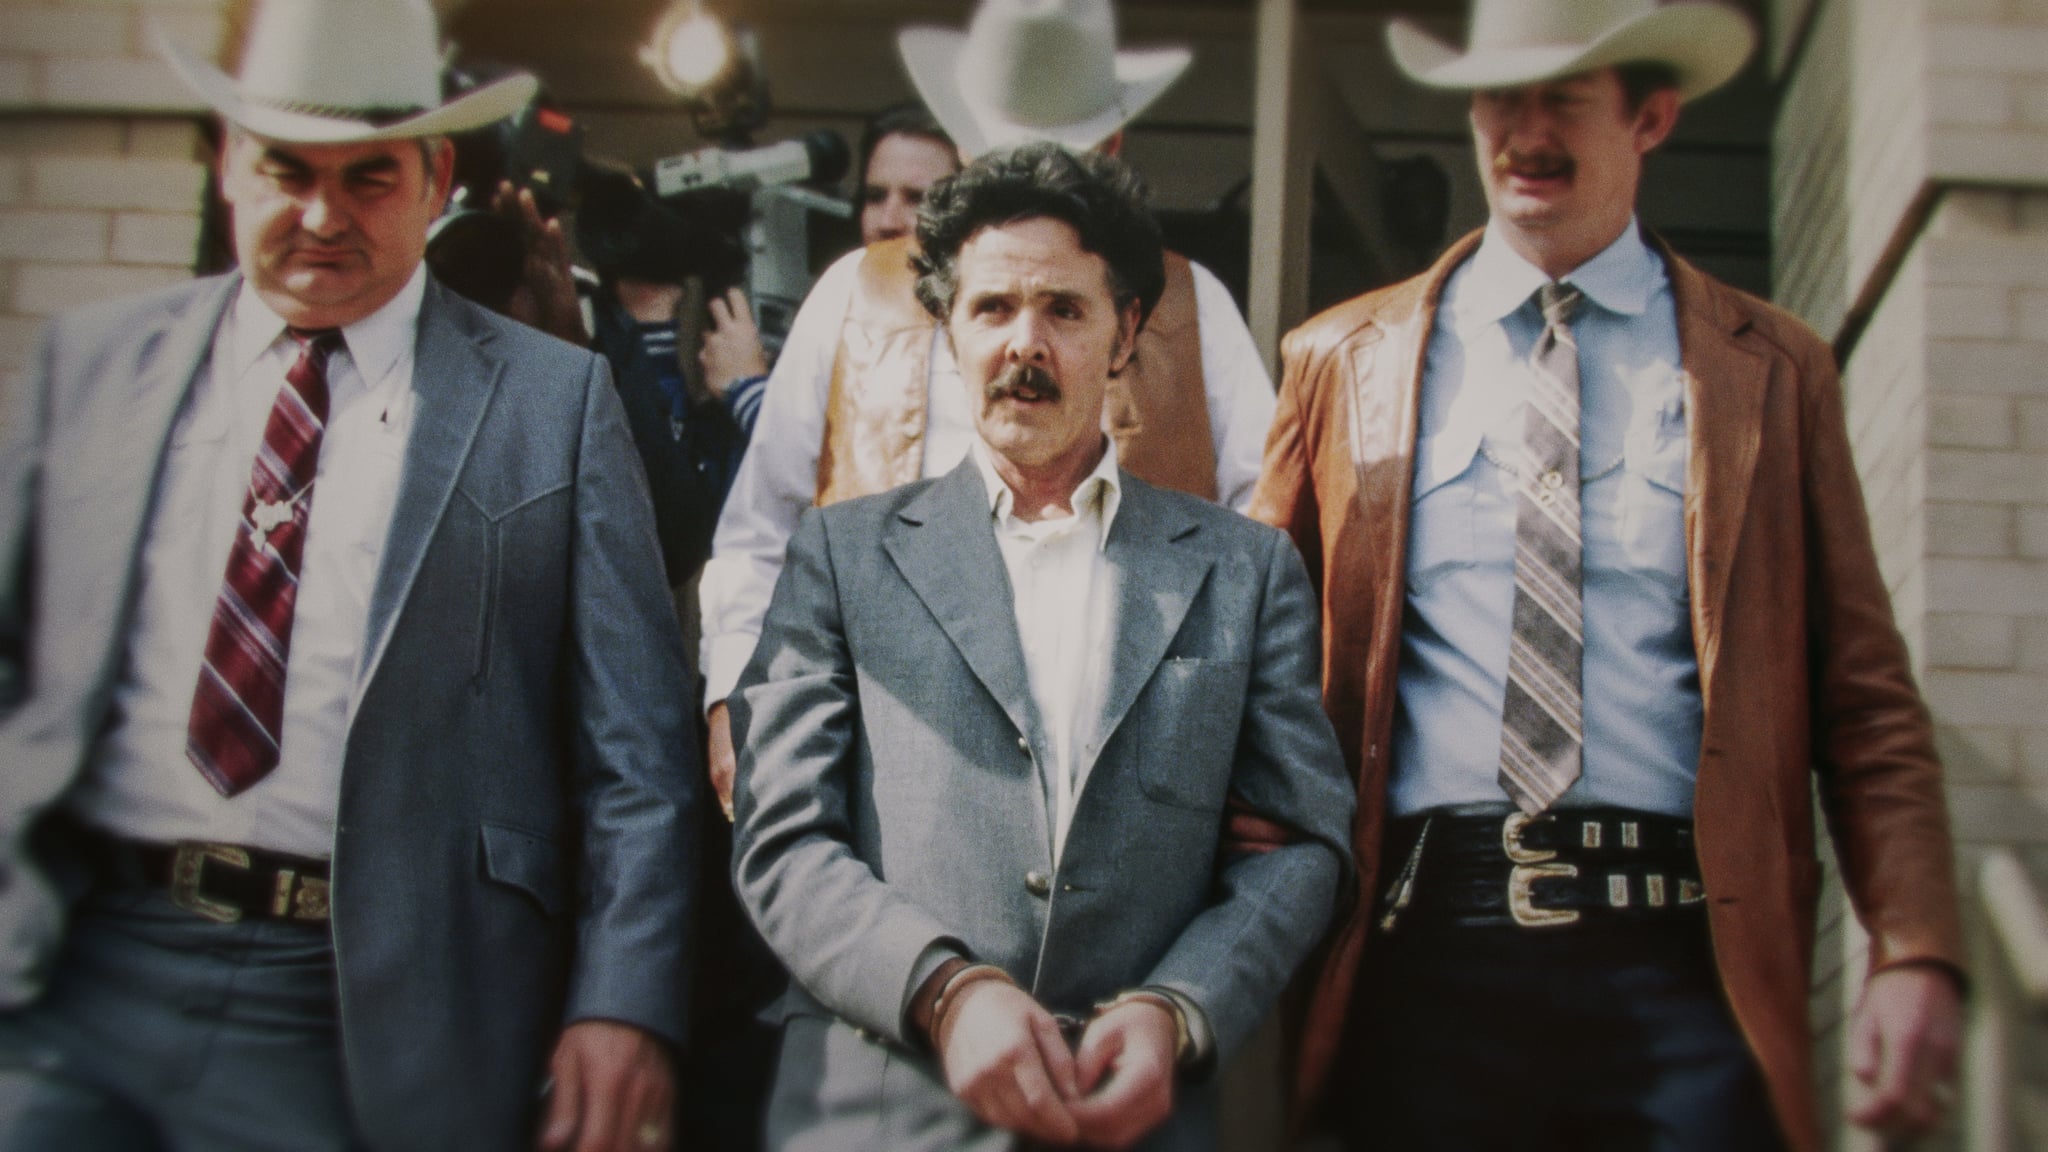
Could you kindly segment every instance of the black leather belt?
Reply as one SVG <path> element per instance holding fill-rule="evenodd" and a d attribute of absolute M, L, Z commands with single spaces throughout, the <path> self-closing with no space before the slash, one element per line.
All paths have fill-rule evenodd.
<path fill-rule="evenodd" d="M 102 883 L 140 885 L 165 891 L 177 907 L 220 923 L 232 923 L 246 918 L 326 922 L 329 917 L 329 862 L 231 844 L 187 841 L 168 845 L 122 839 L 87 827 L 75 829 L 83 854 Z"/>
<path fill-rule="evenodd" d="M 1539 930 L 1598 924 L 1665 923 L 1679 917 L 1696 918 L 1706 903 L 1689 820 L 1619 808 L 1558 809 L 1532 818 L 1522 814 L 1476 815 L 1436 812 L 1389 821 L 1382 870 L 1389 879 L 1378 906 L 1376 924 L 1383 933 L 1405 926 L 1509 926 Z"/>

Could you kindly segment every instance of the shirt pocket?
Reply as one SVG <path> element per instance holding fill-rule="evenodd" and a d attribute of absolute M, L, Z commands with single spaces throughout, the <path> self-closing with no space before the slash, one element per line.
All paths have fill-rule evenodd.
<path fill-rule="evenodd" d="M 1688 461 L 1688 444 L 1682 428 L 1666 427 L 1630 437 L 1625 445 L 1615 514 L 1617 545 L 1621 562 L 1632 572 L 1658 583 L 1678 599 L 1686 598 L 1688 587 L 1684 508 Z"/>
<path fill-rule="evenodd" d="M 373 562 L 382 555 L 395 507 L 404 465 L 405 443 L 394 438 L 379 437 L 352 443 L 322 462 L 320 493 L 334 513 L 337 540 L 344 541 L 355 551 Z"/>
<path fill-rule="evenodd" d="M 1407 578 L 1410 591 L 1423 592 L 1450 574 L 1478 563 L 1478 527 L 1473 469 L 1479 457 L 1479 436 L 1447 433 L 1434 437 L 1418 455 L 1410 513 Z"/>

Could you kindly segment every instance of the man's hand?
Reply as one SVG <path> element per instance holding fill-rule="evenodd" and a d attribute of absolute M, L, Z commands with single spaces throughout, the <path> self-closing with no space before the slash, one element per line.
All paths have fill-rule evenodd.
<path fill-rule="evenodd" d="M 1067 1102 L 1079 1095 L 1075 1061 L 1053 1017 L 1027 993 L 1005 980 L 981 980 L 961 990 L 937 1023 L 939 1035 L 934 1038 L 948 1088 L 982 1120 L 997 1127 L 1056 1144 L 1072 1144 L 1082 1132 Z"/>
<path fill-rule="evenodd" d="M 524 241 L 525 258 L 519 283 L 508 307 L 512 318 L 580 346 L 588 341 L 571 266 L 569 250 L 559 219 L 542 219 L 531 189 L 515 189 L 511 182 L 501 182 L 491 204 L 494 212 L 517 226 Z"/>
<path fill-rule="evenodd" d="M 1091 1147 L 1122 1149 L 1132 1146 L 1166 1120 L 1172 1108 L 1178 1031 L 1172 1014 L 1156 1003 L 1133 999 L 1107 1011 L 1091 1022 L 1083 1036 L 1077 1056 L 1079 1085 L 1086 1095 L 1071 1106 L 1083 1142 Z"/>
<path fill-rule="evenodd" d="M 734 818 L 734 792 L 736 777 L 736 752 L 733 741 L 729 708 L 723 700 L 711 705 L 707 713 L 707 768 L 709 779 L 725 817 L 730 823 Z"/>
<path fill-rule="evenodd" d="M 1915 964 L 1886 969 L 1872 976 L 1866 984 L 1852 1024 L 1850 1055 L 1854 1074 L 1870 1093 L 1848 1113 L 1855 1123 L 1895 1138 L 1919 1137 L 1939 1123 L 1951 1099 L 1957 1066 L 1961 1012 L 1959 991 L 1953 975 L 1938 966 Z"/>
<path fill-rule="evenodd" d="M 566 1027 L 549 1062 L 552 1090 L 538 1142 L 539 1152 L 659 1152 L 671 1146 L 673 1075 L 669 1054 L 661 1042 L 634 1026 L 607 1020 L 581 1020 Z"/>
<path fill-rule="evenodd" d="M 736 382 L 744 378 L 765 375 L 768 371 L 758 329 L 753 319 L 748 298 L 738 287 L 728 288 L 723 298 L 713 298 L 707 303 L 711 322 L 703 336 L 699 359 L 706 387 L 721 400 Z"/>

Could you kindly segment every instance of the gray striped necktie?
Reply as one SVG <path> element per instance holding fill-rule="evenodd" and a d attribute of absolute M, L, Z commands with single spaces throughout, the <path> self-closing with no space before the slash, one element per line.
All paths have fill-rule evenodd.
<path fill-rule="evenodd" d="M 1514 608 L 1498 782 L 1522 811 L 1533 815 L 1550 807 L 1582 774 L 1582 562 L 1579 446 L 1580 412 L 1578 350 L 1569 325 L 1583 298 L 1576 286 L 1549 283 L 1536 293 L 1546 324 L 1531 354 L 1531 384 L 1518 466 Z"/>

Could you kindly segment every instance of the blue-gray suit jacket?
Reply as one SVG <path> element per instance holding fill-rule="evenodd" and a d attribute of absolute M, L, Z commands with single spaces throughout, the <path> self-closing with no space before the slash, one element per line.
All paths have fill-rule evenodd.
<path fill-rule="evenodd" d="M 681 1043 L 697 765 L 687 669 L 662 569 L 645 483 L 605 366 L 596 356 L 486 312 L 430 281 L 418 323 L 415 420 L 364 639 L 366 656 L 345 753 L 331 892 L 347 1084 L 362 1137 L 375 1149 L 528 1148 L 546 1058 L 565 1020 L 616 1018 Z M 0 1008 L 34 999 L 55 963 L 66 903 L 28 839 L 87 765 L 125 655 L 137 560 L 169 431 L 241 281 L 234 276 L 195 281 L 54 320 L 0 435 L 0 670 L 19 689 L 0 734 Z"/>
<path fill-rule="evenodd" d="M 796 982 L 781 1007 L 788 1022 L 770 1135 L 788 1149 L 999 1149 L 1011 1139 L 980 1124 L 945 1088 L 933 1059 L 904 1034 L 903 1010 L 914 966 L 928 945 L 946 940 L 1006 969 L 1051 1010 L 1086 1015 L 1094 1003 L 1137 985 L 1170 986 L 1201 1007 L 1225 1059 L 1249 1036 L 1325 927 L 1344 881 L 1353 794 L 1320 701 L 1318 611 L 1299 557 L 1286 537 L 1222 508 L 1122 475 L 1123 496 L 1103 553 L 1118 612 L 1100 748 L 1055 867 L 1041 764 L 1047 762 L 982 476 L 970 460 L 945 477 L 811 512 L 793 538 L 757 650 L 731 701 L 739 759 L 735 872 L 742 900 Z M 1213 1085 L 1185 1083 L 1172 1117 L 1146 1148 L 1201 1148 L 1214 1144 Z M 1229 800 L 1294 831 L 1291 844 L 1263 854 L 1223 852 L 1221 832 Z"/>

